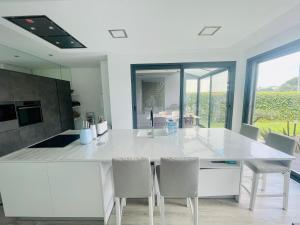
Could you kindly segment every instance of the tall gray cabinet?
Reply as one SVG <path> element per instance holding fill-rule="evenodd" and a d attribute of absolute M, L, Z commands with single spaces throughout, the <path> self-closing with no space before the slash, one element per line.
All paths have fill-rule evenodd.
<path fill-rule="evenodd" d="M 70 82 L 66 81 L 43 77 L 17 72 L 0 69 L 0 104 L 4 102 L 27 101 L 40 101 L 42 110 L 43 122 L 21 127 L 18 126 L 13 129 L 7 129 L 0 133 L 0 156 L 1 156 L 16 150 L 33 144 L 40 141 L 48 138 L 69 129 L 74 129 L 74 128 Z M 0 126 L 5 126 L 5 124 L 0 122 Z"/>

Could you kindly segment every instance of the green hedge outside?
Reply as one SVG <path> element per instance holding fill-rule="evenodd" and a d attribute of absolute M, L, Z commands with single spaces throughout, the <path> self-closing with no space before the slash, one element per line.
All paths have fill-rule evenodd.
<path fill-rule="evenodd" d="M 289 121 L 292 122 L 299 119 L 300 115 L 300 92 L 294 91 L 290 91 L 286 92 L 257 92 L 255 104 L 254 122 L 261 120 Z"/>

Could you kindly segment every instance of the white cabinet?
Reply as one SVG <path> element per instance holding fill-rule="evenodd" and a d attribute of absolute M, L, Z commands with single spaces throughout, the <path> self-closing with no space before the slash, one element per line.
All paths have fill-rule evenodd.
<path fill-rule="evenodd" d="M 199 174 L 199 185 L 198 192 L 200 197 L 207 197 L 228 196 L 235 196 L 239 195 L 240 187 L 240 183 L 241 169 L 240 164 L 232 165 L 224 163 L 201 162 L 200 164 L 201 168 Z"/>
<path fill-rule="evenodd" d="M 18 216 L 19 217 L 52 217 L 53 215 L 52 201 L 50 193 L 50 189 L 47 172 L 47 164 L 43 163 L 14 163 L 10 162 L 8 163 L 1 163 L 0 166 L 0 188 L 2 199 L 4 206 L 5 216 L 10 217 Z"/>
<path fill-rule="evenodd" d="M 106 225 L 113 206 L 113 197 L 112 174 L 111 163 L 87 162 L 80 162 L 68 161 L 66 162 L 41 162 L 15 163 L 11 162 L 7 163 L 0 163 L 0 189 L 4 206 L 5 216 L 16 217 L 40 217 L 73 218 L 88 218 L 103 219 Z"/>

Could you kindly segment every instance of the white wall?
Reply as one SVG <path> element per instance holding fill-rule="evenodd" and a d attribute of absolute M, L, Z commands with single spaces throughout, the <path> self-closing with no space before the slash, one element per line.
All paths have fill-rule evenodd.
<path fill-rule="evenodd" d="M 113 129 L 128 129 L 132 128 L 132 117 L 131 84 L 131 77 L 130 64 L 149 63 L 163 63 L 186 62 L 197 62 L 220 61 L 237 61 L 236 85 L 234 105 L 233 116 L 234 119 L 233 124 L 233 129 L 238 129 L 241 122 L 240 110 L 235 107 L 241 107 L 243 103 L 243 87 L 245 70 L 243 66 L 244 62 L 243 62 L 241 54 L 235 51 L 215 50 L 211 50 L 209 51 L 201 51 L 201 53 L 180 54 L 156 55 L 140 55 L 112 54 L 108 55 L 109 80 L 110 86 L 110 99 L 111 107 L 112 125 Z"/>
<path fill-rule="evenodd" d="M 248 58 L 252 57 L 261 53 L 271 50 L 275 48 L 286 44 L 296 40 L 300 39 L 300 24 L 297 25 L 283 32 L 276 35 L 269 39 L 263 41 L 248 49 L 245 53 L 245 57 Z"/>
<path fill-rule="evenodd" d="M 149 55 L 130 55 L 112 54 L 108 55 L 110 90 L 111 111 L 113 127 L 117 129 L 132 128 L 131 90 L 130 69 L 130 64 L 151 63 L 193 62 L 222 61 L 236 61 L 237 63 L 236 67 L 235 88 L 232 130 L 239 131 L 242 118 L 245 76 L 246 70 L 246 63 L 247 59 L 256 55 L 283 45 L 295 40 L 300 39 L 300 27 L 299 20 L 295 20 L 292 18 L 299 18 L 299 14 L 297 10 L 293 15 L 288 16 L 287 19 L 280 22 L 276 21 L 268 26 L 263 28 L 246 40 L 228 49 L 218 50 L 199 50 L 198 53 L 192 53 Z M 288 28 L 282 33 L 276 32 L 284 26 Z"/>
<path fill-rule="evenodd" d="M 85 117 L 86 112 L 95 112 L 96 116 L 104 116 L 104 113 L 102 89 L 100 67 L 93 68 L 71 68 L 71 77 L 72 89 L 74 90 L 74 94 L 79 94 L 78 99 L 81 104 L 81 114 L 82 118 L 86 118 Z"/>

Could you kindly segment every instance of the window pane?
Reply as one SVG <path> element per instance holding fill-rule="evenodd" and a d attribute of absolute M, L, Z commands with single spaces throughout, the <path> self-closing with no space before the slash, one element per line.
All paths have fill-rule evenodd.
<path fill-rule="evenodd" d="M 199 101 L 199 118 L 200 116 L 199 122 L 199 126 L 202 127 L 208 127 L 209 109 L 209 101 L 210 83 L 210 77 L 199 80 L 201 81 L 200 82 L 200 86 Z"/>
<path fill-rule="evenodd" d="M 228 72 L 226 71 L 212 76 L 212 80 L 211 101 L 211 110 L 210 127 L 220 128 L 224 128 L 225 127 L 226 119 L 227 99 L 228 76 Z"/>
<path fill-rule="evenodd" d="M 188 76 L 190 75 L 185 74 L 185 87 L 184 110 L 183 127 L 187 128 L 188 127 L 194 127 L 196 124 L 198 119 L 197 118 L 197 97 L 198 83 L 198 79 L 193 76 Z"/>

